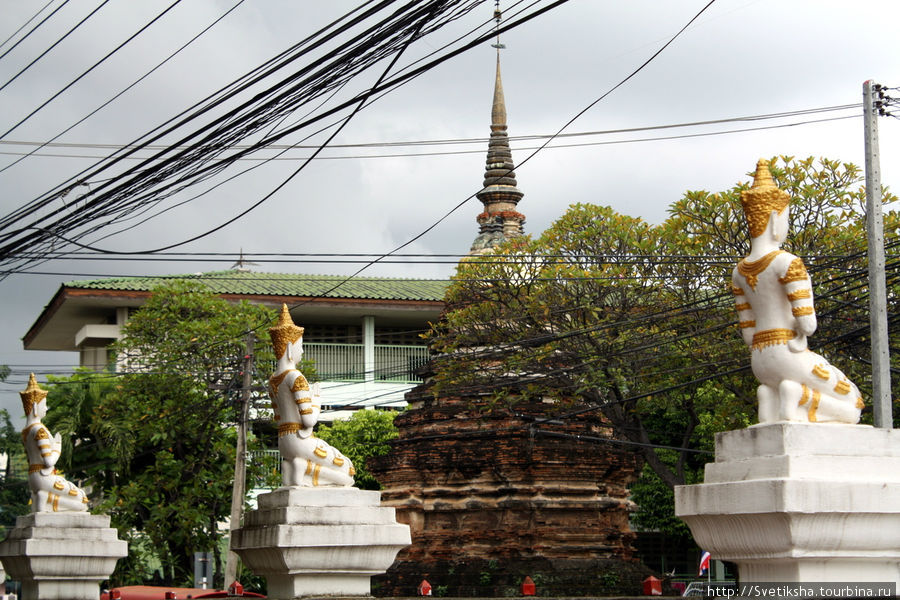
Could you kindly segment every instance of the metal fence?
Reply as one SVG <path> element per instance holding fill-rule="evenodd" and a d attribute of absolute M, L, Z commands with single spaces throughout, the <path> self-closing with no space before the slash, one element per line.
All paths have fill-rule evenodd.
<path fill-rule="evenodd" d="M 365 381 L 364 345 L 360 344 L 344 344 L 309 342 L 304 344 L 305 358 L 313 360 L 320 379 L 330 381 Z M 421 378 L 416 375 L 416 369 L 428 362 L 429 354 L 427 346 L 397 345 L 374 345 L 375 360 L 373 380 L 378 381 L 401 383 L 421 383 Z"/>

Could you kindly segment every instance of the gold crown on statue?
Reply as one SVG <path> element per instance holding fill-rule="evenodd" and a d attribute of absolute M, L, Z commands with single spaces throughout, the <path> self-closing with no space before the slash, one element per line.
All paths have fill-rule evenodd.
<path fill-rule="evenodd" d="M 773 210 L 780 214 L 788 205 L 790 201 L 790 195 L 776 186 L 771 174 L 766 160 L 760 159 L 757 164 L 754 180 L 750 190 L 741 191 L 741 202 L 750 231 L 751 238 L 756 238 L 764 233 L 768 224 L 770 216 Z"/>
<path fill-rule="evenodd" d="M 33 413 L 34 406 L 44 400 L 49 392 L 40 388 L 36 380 L 34 373 L 31 373 L 29 381 L 26 390 L 19 392 L 22 402 L 24 411 L 26 416 Z"/>
<path fill-rule="evenodd" d="M 287 305 L 283 304 L 278 324 L 269 328 L 269 331 L 276 357 L 279 358 L 284 355 L 289 344 L 293 344 L 303 336 L 304 329 L 294 324 L 289 311 Z"/>

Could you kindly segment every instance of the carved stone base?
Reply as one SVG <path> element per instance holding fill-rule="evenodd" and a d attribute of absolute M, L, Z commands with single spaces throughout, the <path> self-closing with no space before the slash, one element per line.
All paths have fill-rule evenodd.
<path fill-rule="evenodd" d="M 716 462 L 706 465 L 704 484 L 676 487 L 676 514 L 688 523 L 697 543 L 715 558 L 738 563 L 741 582 L 900 582 L 900 431 L 880 429 L 860 425 L 776 423 L 716 434 Z"/>
<path fill-rule="evenodd" d="M 268 598 L 275 600 L 290 600 L 312 595 L 351 596 L 365 596 L 370 594 L 370 577 L 384 572 L 391 566 L 398 551 L 410 544 L 409 526 L 396 522 L 394 509 L 380 506 L 380 492 L 359 490 L 354 488 L 309 488 L 289 487 L 258 496 L 259 509 L 246 513 L 243 527 L 232 533 L 231 548 L 254 573 L 265 577 L 268 585 Z"/>
<path fill-rule="evenodd" d="M 0 559 L 9 576 L 22 584 L 21 600 L 96 600 L 99 596 L 99 584 L 111 575 L 118 559 L 127 556 L 127 542 L 117 539 L 117 531 L 109 526 L 109 516 L 84 513 L 32 513 L 17 518 L 16 525 L 0 545 Z"/>

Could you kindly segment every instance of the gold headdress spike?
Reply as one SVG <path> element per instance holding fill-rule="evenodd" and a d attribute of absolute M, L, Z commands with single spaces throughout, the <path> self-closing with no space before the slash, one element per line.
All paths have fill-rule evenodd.
<path fill-rule="evenodd" d="M 278 324 L 268 329 L 272 341 L 276 356 L 279 358 L 285 354 L 288 345 L 294 343 L 303 336 L 304 329 L 295 325 L 292 319 L 287 305 L 283 304 Z"/>
<path fill-rule="evenodd" d="M 31 373 L 29 381 L 26 390 L 19 392 L 23 404 L 23 408 L 26 416 L 32 413 L 35 405 L 44 400 L 48 394 L 48 391 L 41 389 L 37 382 L 34 373 Z"/>
<path fill-rule="evenodd" d="M 788 205 L 790 201 L 790 195 L 776 186 L 771 174 L 766 160 L 759 159 L 751 189 L 741 192 L 741 202 L 749 226 L 751 238 L 758 237 L 765 232 L 771 213 L 774 209 L 779 215 Z"/>

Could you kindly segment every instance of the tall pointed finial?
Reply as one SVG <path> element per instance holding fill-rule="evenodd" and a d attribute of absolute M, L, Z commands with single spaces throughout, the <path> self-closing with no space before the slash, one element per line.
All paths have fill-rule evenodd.
<path fill-rule="evenodd" d="M 495 0 L 495 10 L 494 15 L 497 25 L 497 43 L 491 45 L 497 49 L 496 73 L 491 118 L 491 131 L 483 185 L 483 189 L 475 195 L 484 205 L 484 211 L 478 215 L 479 232 L 471 247 L 469 254 L 480 254 L 488 251 L 505 240 L 522 235 L 525 216 L 516 210 L 517 203 L 524 195 L 517 187 L 512 156 L 507 133 L 507 115 L 501 78 L 499 50 L 505 47 L 499 42 L 499 27 L 501 16 L 499 0 Z"/>
<path fill-rule="evenodd" d="M 505 128 L 507 124 L 506 117 L 506 110 L 501 78 L 500 61 L 500 49 L 506 49 L 504 45 L 500 43 L 500 37 L 499 30 L 502 14 L 499 4 L 500 0 L 495 0 L 495 8 L 494 13 L 496 36 L 496 43 L 491 46 L 497 49 L 495 86 L 492 110 L 492 131 L 496 131 L 501 126 Z"/>
<path fill-rule="evenodd" d="M 501 77 L 500 64 L 500 58 L 498 52 L 496 67 L 496 75 L 493 100 L 491 118 L 492 116 L 491 127 L 492 131 L 496 131 L 507 127 L 507 116 L 504 96 Z"/>
<path fill-rule="evenodd" d="M 494 15 L 495 22 L 496 42 L 491 46 L 498 50 L 498 61 L 499 59 L 499 50 L 505 49 L 505 45 L 500 42 L 500 34 L 499 30 L 502 17 L 502 12 L 499 5 L 500 0 L 495 0 L 495 4 Z"/>

